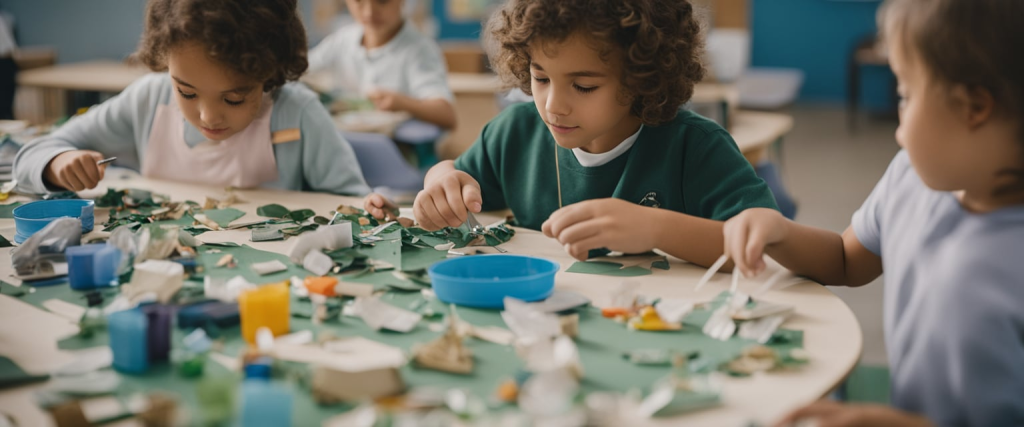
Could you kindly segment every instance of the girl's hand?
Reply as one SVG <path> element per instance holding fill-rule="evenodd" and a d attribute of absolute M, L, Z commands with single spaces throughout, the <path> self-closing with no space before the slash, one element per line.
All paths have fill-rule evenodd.
<path fill-rule="evenodd" d="M 97 163 L 104 158 L 101 153 L 89 150 L 76 150 L 62 153 L 54 157 L 44 170 L 44 180 L 52 185 L 76 192 L 95 188 L 103 178 L 106 165 L 98 166 Z"/>
<path fill-rule="evenodd" d="M 384 196 L 377 193 L 372 193 L 364 198 L 364 210 L 376 219 L 386 221 L 397 220 L 399 214 L 399 210 L 398 206 Z"/>

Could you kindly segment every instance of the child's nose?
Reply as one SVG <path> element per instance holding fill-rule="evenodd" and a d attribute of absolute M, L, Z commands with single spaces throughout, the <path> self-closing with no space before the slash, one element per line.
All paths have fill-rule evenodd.
<path fill-rule="evenodd" d="M 200 118 L 203 123 L 204 124 L 211 127 L 214 127 L 221 124 L 223 116 L 218 108 L 206 107 L 200 109 Z"/>
<path fill-rule="evenodd" d="M 548 94 L 546 109 L 551 114 L 562 116 L 568 115 L 571 111 L 570 105 L 567 101 L 565 96 L 561 94 L 557 90 L 553 90 Z"/>

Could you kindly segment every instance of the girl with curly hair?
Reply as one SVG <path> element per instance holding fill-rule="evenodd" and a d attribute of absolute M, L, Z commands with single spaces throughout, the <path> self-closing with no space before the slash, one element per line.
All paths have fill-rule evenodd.
<path fill-rule="evenodd" d="M 425 177 L 425 189 L 415 199 L 414 214 L 424 229 L 461 225 L 469 212 L 510 208 L 520 224 L 557 239 L 575 259 L 586 259 L 591 250 L 603 248 L 632 254 L 658 248 L 695 264 L 711 265 L 722 252 L 722 222 L 745 209 L 755 207 L 777 208 L 771 193 L 740 152 L 730 135 L 715 123 L 681 108 L 705 73 L 701 61 L 703 43 L 691 3 L 675 0 L 562 1 L 511 0 L 488 22 L 492 65 L 504 81 L 532 95 L 535 102 L 511 106 L 485 126 L 475 144 L 457 159 L 434 166 Z M 386 199 L 372 194 L 364 202 L 370 212 L 383 216 Z"/>
<path fill-rule="evenodd" d="M 151 0 L 147 7 L 144 33 L 135 57 L 155 72 L 139 79 L 117 96 L 75 118 L 53 133 L 23 147 L 15 161 L 16 178 L 22 190 L 38 193 L 60 190 L 79 191 L 95 187 L 103 176 L 105 167 L 96 163 L 106 156 L 116 156 L 118 165 L 139 170 L 144 177 L 219 186 L 262 187 L 361 195 L 369 192 L 352 149 L 336 130 L 332 120 L 311 91 L 293 82 L 307 69 L 307 42 L 295 0 Z"/>

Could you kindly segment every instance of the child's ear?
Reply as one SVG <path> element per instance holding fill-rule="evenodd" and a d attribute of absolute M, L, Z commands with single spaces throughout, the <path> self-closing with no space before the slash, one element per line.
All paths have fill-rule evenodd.
<path fill-rule="evenodd" d="M 953 88 L 953 96 L 963 108 L 963 112 L 967 121 L 969 128 L 973 130 L 981 126 L 987 122 L 992 118 L 995 108 L 995 100 L 991 93 L 986 89 L 979 86 L 969 87 L 962 85 L 958 85 Z"/>

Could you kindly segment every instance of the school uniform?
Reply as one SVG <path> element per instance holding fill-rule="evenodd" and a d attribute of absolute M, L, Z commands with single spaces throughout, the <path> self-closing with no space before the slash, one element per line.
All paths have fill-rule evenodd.
<path fill-rule="evenodd" d="M 509 208 L 523 227 L 539 229 L 545 220 L 559 208 L 559 179 L 563 205 L 594 199 L 614 197 L 631 202 L 715 220 L 724 221 L 746 209 L 756 207 L 777 209 L 772 193 L 743 156 L 729 134 L 714 122 L 688 111 L 680 111 L 674 119 L 660 126 L 642 126 L 640 130 L 608 153 L 596 154 L 559 147 L 532 102 L 510 106 L 484 127 L 477 141 L 455 161 L 455 168 L 467 172 L 480 183 L 485 211 Z"/>

